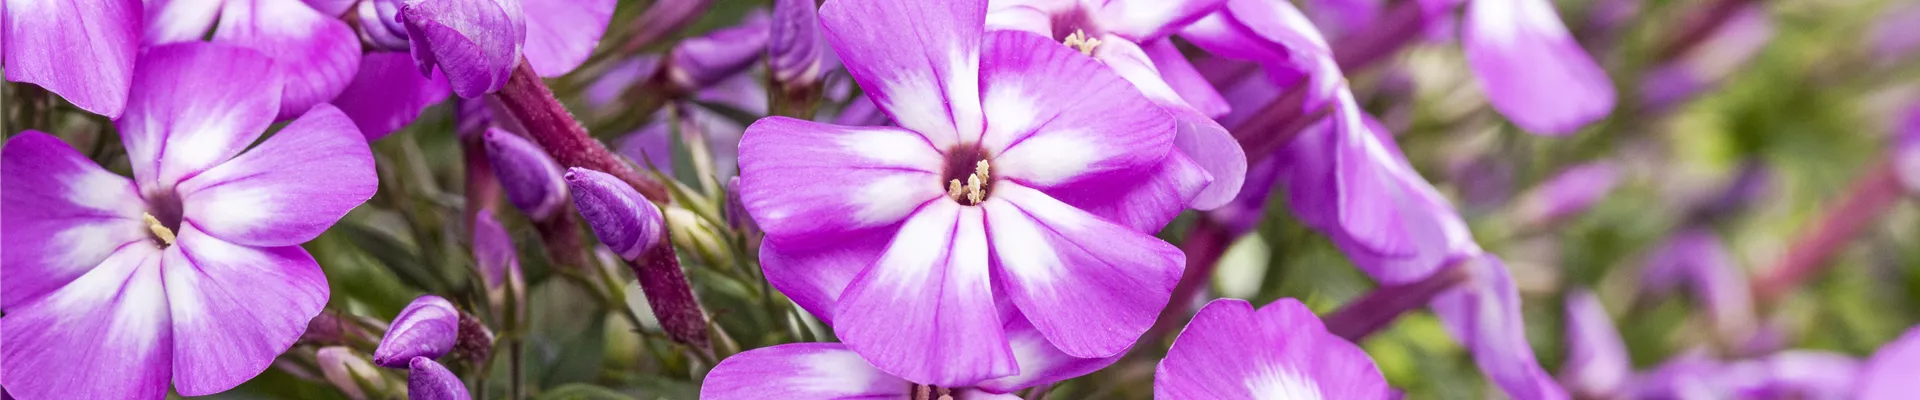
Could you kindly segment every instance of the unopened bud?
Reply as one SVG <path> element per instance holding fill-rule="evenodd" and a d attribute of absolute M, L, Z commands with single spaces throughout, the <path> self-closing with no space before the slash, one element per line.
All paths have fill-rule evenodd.
<path fill-rule="evenodd" d="M 769 36 L 771 20 L 764 12 L 747 16 L 738 26 L 717 30 L 704 36 L 686 39 L 674 48 L 669 56 L 668 77 L 679 88 L 690 91 L 706 87 L 738 74 L 750 67 L 763 55 Z"/>
<path fill-rule="evenodd" d="M 401 20 L 406 30 L 412 55 L 424 76 L 438 66 L 459 97 L 474 98 L 497 91 L 504 87 L 512 73 L 520 62 L 526 34 L 526 26 L 520 3 L 516 0 L 408 0 L 401 11 Z"/>
<path fill-rule="evenodd" d="M 768 41 L 768 65 L 775 82 L 785 87 L 792 88 L 815 85 L 818 81 L 821 68 L 821 40 L 816 6 L 813 0 L 775 0 L 773 7 L 773 18 Z"/>
<path fill-rule="evenodd" d="M 439 358 L 453 349 L 458 334 L 460 314 L 451 303 L 441 297 L 428 295 L 418 298 L 406 307 L 393 321 L 374 353 L 374 361 L 377 365 L 393 368 L 405 368 L 413 357 Z"/>
<path fill-rule="evenodd" d="M 627 183 L 609 174 L 584 168 L 571 168 L 564 178 L 572 192 L 575 206 L 582 217 L 595 233 L 596 237 L 611 250 L 625 260 L 636 260 L 649 249 L 661 245 L 663 218 L 659 210 Z"/>
<path fill-rule="evenodd" d="M 567 188 L 563 180 L 561 167 L 538 145 L 527 139 L 497 128 L 487 129 L 484 137 L 490 165 L 510 202 L 534 220 L 545 220 L 562 207 L 567 196 Z"/>
<path fill-rule="evenodd" d="M 454 374 L 444 366 L 426 357 L 416 357 L 409 361 L 408 393 L 409 400 L 469 400 L 471 397 L 464 383 Z"/>
<path fill-rule="evenodd" d="M 355 15 L 359 20 L 357 24 L 361 38 L 372 50 L 395 51 L 406 51 L 409 47 L 408 37 L 405 25 L 398 21 L 402 5 L 400 0 L 367 0 L 358 2 Z"/>

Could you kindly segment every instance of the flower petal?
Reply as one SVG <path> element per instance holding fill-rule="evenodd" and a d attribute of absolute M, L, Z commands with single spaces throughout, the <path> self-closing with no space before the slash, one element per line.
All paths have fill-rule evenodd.
<path fill-rule="evenodd" d="M 438 296 L 426 295 L 415 299 L 396 316 L 374 352 L 374 364 L 395 368 L 407 367 L 415 357 L 438 358 L 453 350 L 459 333 L 460 315 L 452 303 Z"/>
<path fill-rule="evenodd" d="M 1496 256 L 1484 255 L 1460 267 L 1471 269 L 1469 280 L 1458 287 L 1436 297 L 1430 306 L 1451 334 L 1469 349 L 1481 371 L 1510 397 L 1517 400 L 1566 399 L 1569 395 L 1538 365 L 1525 333 L 1526 327 L 1521 314 L 1518 293 L 1506 268 Z"/>
<path fill-rule="evenodd" d="M 55 137 L 36 131 L 28 131 L 8 141 L 0 151 L 0 169 L 5 175 L 0 181 L 0 240 L 6 250 L 0 253 L 0 269 L 8 279 L 0 280 L 0 307 L 8 310 L 58 289 L 93 269 L 116 250 L 147 238 L 148 230 L 142 216 L 146 206 L 129 179 L 103 169 Z"/>
<path fill-rule="evenodd" d="M 410 400 L 465 400 L 472 399 L 464 383 L 451 371 L 442 365 L 426 357 L 417 357 L 410 360 L 408 382 L 409 396 Z"/>
<path fill-rule="evenodd" d="M 851 75 L 874 103 L 903 128 L 923 135 L 935 148 L 943 150 L 955 144 L 975 141 L 982 129 L 980 86 L 981 46 L 987 1 L 981 0 L 960 0 L 933 2 L 919 2 L 888 0 L 835 0 L 825 4 L 819 12 L 826 37 Z"/>
<path fill-rule="evenodd" d="M 1170 40 L 1160 40 L 1142 44 L 1143 49 L 1166 83 L 1189 105 L 1208 117 L 1217 118 L 1225 116 L 1231 109 L 1230 104 L 1187 59 Z"/>
<path fill-rule="evenodd" d="M 256 246 L 288 246 L 303 243 L 317 236 L 351 210 L 370 198 L 378 186 L 371 153 L 363 138 L 344 114 L 329 105 L 320 105 L 247 153 L 181 183 L 179 191 L 184 207 L 185 220 L 212 236 L 240 244 Z"/>
<path fill-rule="evenodd" d="M 916 133 L 892 127 L 846 127 L 781 117 L 762 119 L 749 127 L 740 144 L 741 196 L 745 207 L 770 237 L 779 237 L 789 244 L 807 247 L 838 240 L 834 235 L 841 232 L 890 225 L 905 219 L 925 202 L 946 196 L 940 178 L 943 157 Z"/>
<path fill-rule="evenodd" d="M 1570 134 L 1587 124 L 1606 116 L 1615 104 L 1615 92 L 1607 75 L 1571 36 L 1548 0 L 1477 0 L 1470 5 L 1462 35 L 1466 57 L 1493 107 L 1522 128 L 1533 133 L 1552 135 Z"/>
<path fill-rule="evenodd" d="M 1859 388 L 1856 399 L 1863 400 L 1887 400 L 1910 398 L 1920 387 L 1912 378 L 1920 373 L 1920 326 L 1909 330 L 1899 338 L 1877 350 L 1867 362 L 1860 375 Z"/>
<path fill-rule="evenodd" d="M 803 399 L 839 399 L 904 398 L 910 394 L 912 383 L 880 371 L 844 345 L 836 343 L 794 343 L 761 348 L 733 355 L 714 367 L 705 378 L 700 398 L 711 400 L 786 398 Z"/>
<path fill-rule="evenodd" d="M 1162 38 L 1184 26 L 1221 8 L 1226 4 L 1227 0 L 1108 0 L 1096 13 L 1105 30 L 1138 41 L 1145 41 Z"/>
<path fill-rule="evenodd" d="M 784 245 L 779 238 L 768 238 L 761 244 L 760 255 L 762 269 L 771 285 L 824 323 L 832 326 L 834 310 L 843 292 L 850 286 L 857 275 L 880 258 L 888 243 L 898 231 L 898 225 L 838 234 L 833 245 L 809 247 Z"/>
<path fill-rule="evenodd" d="M 445 78 L 437 71 L 430 77 L 423 77 L 415 67 L 409 54 L 397 52 L 372 52 L 364 55 L 353 81 L 331 102 L 350 118 L 368 141 L 377 140 L 410 124 L 428 108 L 447 99 L 451 90 Z"/>
<path fill-rule="evenodd" d="M 1020 370 L 1019 374 L 981 382 L 975 386 L 990 392 L 1009 393 L 1042 384 L 1057 382 L 1085 375 L 1106 367 L 1119 360 L 1124 354 L 1101 358 L 1081 358 L 1068 355 L 1055 346 L 1025 318 L 1012 318 L 1006 322 L 1006 333 Z"/>
<path fill-rule="evenodd" d="M 7 1 L 0 17 L 0 51 L 4 51 L 5 76 L 8 81 L 32 83 L 59 95 L 81 109 L 112 118 L 118 118 L 124 109 L 132 80 L 141 31 L 141 2 L 137 0 L 52 0 L 48 1 Z"/>
<path fill-rule="evenodd" d="M 140 37 L 142 45 L 154 45 L 204 40 L 206 36 L 214 27 L 224 0 L 145 0 L 144 32 Z"/>
<path fill-rule="evenodd" d="M 1038 191 L 1011 183 L 996 185 L 993 196 L 1004 201 L 985 202 L 995 257 L 995 277 L 1017 306 L 1050 341 L 1068 355 L 1087 358 L 1112 356 L 1124 351 L 1147 330 L 1166 304 L 1185 264 L 1185 256 L 1177 248 L 1152 236 L 1112 223 L 1058 201 Z"/>
<path fill-rule="evenodd" d="M 129 96 L 126 114 L 115 122 L 121 133 L 137 183 L 145 194 L 172 190 L 177 183 L 228 160 L 252 144 L 267 128 L 280 108 L 281 72 L 271 60 L 257 52 L 237 47 L 207 44 L 195 42 L 152 47 L 145 50 L 140 60 L 134 88 Z"/>
<path fill-rule="evenodd" d="M 464 98 L 476 98 L 504 87 L 513 71 L 521 61 L 526 32 L 526 24 L 519 0 L 408 0 L 401 14 L 416 65 L 424 74 L 437 66 L 448 79 L 455 93 Z"/>
<path fill-rule="evenodd" d="M 861 273 L 845 291 L 835 311 L 835 332 L 846 344 L 882 370 L 912 382 L 942 386 L 968 386 L 986 379 L 1012 375 L 1019 371 L 1004 334 L 989 275 L 988 245 L 982 212 L 979 207 L 964 207 L 953 201 L 931 201 L 904 224 L 882 257 L 871 267 Z"/>
<path fill-rule="evenodd" d="M 541 77 L 556 77 L 566 74 L 587 60 L 607 29 L 616 5 L 616 0 L 520 0 L 524 10 L 538 10 L 525 14 L 526 30 L 524 56 Z"/>
<path fill-rule="evenodd" d="M 167 296 L 162 280 L 161 253 L 155 245 L 138 244 L 122 247 L 85 275 L 56 291 L 32 301 L 9 307 L 0 325 L 0 382 L 11 394 L 30 399 L 76 398 L 81 399 L 157 399 L 166 396 L 173 355 Z"/>
<path fill-rule="evenodd" d="M 1161 162 L 1171 149 L 1176 127 L 1168 113 L 1102 63 L 1044 37 L 1017 31 L 996 31 L 988 34 L 982 64 L 982 89 L 988 126 L 980 146 L 993 156 L 994 174 L 1032 187 L 1044 189 L 1084 180 L 1130 176 Z"/>
<path fill-rule="evenodd" d="M 317 262 L 301 247 L 258 248 L 233 244 L 204 234 L 192 225 L 184 225 L 178 241 L 165 252 L 163 273 L 171 312 L 174 352 L 173 379 L 176 391 L 189 397 L 226 391 L 266 370 L 279 354 L 286 351 L 299 337 L 329 299 L 328 283 Z"/>
<path fill-rule="evenodd" d="M 1610 316 L 1594 293 L 1584 289 L 1576 289 L 1568 293 L 1565 301 L 1567 357 L 1561 368 L 1562 380 L 1580 395 L 1596 398 L 1609 398 L 1624 393 L 1632 373 L 1632 366 L 1624 343 Z"/>
<path fill-rule="evenodd" d="M 1358 346 L 1330 334 L 1316 316 L 1296 299 L 1284 298 L 1256 311 L 1245 301 L 1234 299 L 1216 300 L 1203 307 L 1176 339 L 1167 356 L 1156 369 L 1155 384 L 1156 398 L 1167 399 L 1294 398 L 1388 399 L 1391 393 L 1384 379 L 1369 357 Z"/>
<path fill-rule="evenodd" d="M 340 19 L 320 13 L 298 0 L 225 0 L 221 12 L 220 21 L 213 38 L 215 42 L 232 44 L 256 50 L 273 59 L 285 75 L 285 87 L 281 93 L 277 119 L 290 119 L 305 113 L 313 106 L 333 99 L 351 83 L 360 64 L 361 51 L 360 42 L 353 29 Z"/>
<path fill-rule="evenodd" d="M 1112 180 L 1088 182 L 1047 191 L 1048 195 L 1074 207 L 1142 233 L 1151 234 L 1159 231 L 1186 209 L 1193 199 L 1212 181 L 1212 177 L 1200 165 L 1184 154 L 1169 154 L 1163 162 L 1137 178 L 1118 182 Z"/>
<path fill-rule="evenodd" d="M 1231 200 L 1244 182 L 1247 166 L 1247 157 L 1237 141 L 1216 121 L 1189 105 L 1178 92 L 1163 79 L 1153 60 L 1143 49 L 1124 39 L 1111 37 L 1092 54 L 1135 86 L 1154 102 L 1165 108 L 1178 123 L 1174 143 L 1176 149 L 1204 168 L 1211 180 L 1201 186 L 1202 190 L 1197 193 L 1184 192 L 1182 205 L 1204 210 L 1216 208 Z M 1180 59 L 1183 66 L 1204 86 L 1206 81 Z"/>

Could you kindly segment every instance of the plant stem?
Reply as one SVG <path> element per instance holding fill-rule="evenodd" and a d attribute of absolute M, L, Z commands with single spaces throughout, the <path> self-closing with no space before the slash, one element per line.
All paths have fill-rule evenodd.
<path fill-rule="evenodd" d="M 1426 29 L 1425 11 L 1419 1 L 1401 1 L 1381 16 L 1381 21 L 1373 25 L 1382 28 L 1366 30 L 1340 39 L 1331 47 L 1335 50 L 1335 60 L 1342 70 L 1348 73 L 1361 71 L 1395 53 Z"/>
<path fill-rule="evenodd" d="M 511 76 L 507 84 L 497 95 L 505 109 L 527 128 L 528 132 L 556 161 L 565 166 L 591 169 L 608 173 L 626 182 L 657 205 L 670 203 L 665 186 L 636 171 L 627 163 L 589 135 L 585 128 L 576 121 L 540 79 L 530 65 L 522 60 Z"/>
<path fill-rule="evenodd" d="M 1465 265 L 1478 258 L 1464 258 L 1443 267 L 1432 275 L 1419 281 L 1398 285 L 1382 286 L 1325 317 L 1325 324 L 1329 332 L 1356 343 L 1387 326 L 1407 312 L 1424 307 L 1436 296 L 1466 281 L 1470 275 Z"/>
<path fill-rule="evenodd" d="M 1892 161 L 1888 159 L 1874 164 L 1864 175 L 1857 179 L 1837 203 L 1815 222 L 1811 231 L 1794 242 L 1789 248 L 1785 256 L 1765 272 L 1764 276 L 1756 280 L 1754 293 L 1762 304 L 1775 302 L 1791 292 L 1827 265 L 1829 260 L 1866 226 L 1878 221 L 1881 215 L 1898 203 L 1903 195 L 1903 189 Z"/>
<path fill-rule="evenodd" d="M 665 239 L 635 260 L 629 260 L 629 265 L 649 301 L 649 305 L 669 338 L 677 342 L 710 351 L 710 344 L 705 316 L 691 290 L 691 285 L 681 268 L 670 239 Z"/>

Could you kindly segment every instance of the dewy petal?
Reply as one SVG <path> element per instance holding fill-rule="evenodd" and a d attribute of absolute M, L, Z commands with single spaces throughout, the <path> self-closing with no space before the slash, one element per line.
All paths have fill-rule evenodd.
<path fill-rule="evenodd" d="M 1013 182 L 995 186 L 992 198 L 1004 200 L 985 203 L 995 258 L 995 279 L 1038 330 L 1065 353 L 1079 358 L 1108 357 L 1124 351 L 1150 326 L 1166 304 L 1183 269 L 1185 257 L 1178 248 L 1149 235 L 1104 220 Z"/>
<path fill-rule="evenodd" d="M 1257 310 L 1241 299 L 1218 299 L 1203 307 L 1183 330 L 1156 369 L 1155 380 L 1155 397 L 1161 399 L 1323 399 L 1391 399 L 1391 391 L 1372 360 L 1357 346 L 1329 333 L 1315 315 L 1297 300 L 1285 298 Z"/>
<path fill-rule="evenodd" d="M 770 237 L 763 241 L 760 250 L 762 268 L 770 284 L 827 325 L 833 324 L 835 306 L 843 293 L 858 274 L 879 259 L 890 240 L 898 230 L 897 224 L 891 226 L 838 234 L 831 245 L 808 247 L 782 244 L 781 238 Z"/>
<path fill-rule="evenodd" d="M 1508 271 L 1498 258 L 1490 255 L 1483 255 L 1461 267 L 1470 269 L 1468 281 L 1434 299 L 1430 306 L 1449 332 L 1469 349 L 1481 371 L 1510 397 L 1517 400 L 1566 399 L 1569 395 L 1538 364 L 1526 336 L 1517 290 Z"/>
<path fill-rule="evenodd" d="M 1144 41 L 1162 38 L 1186 25 L 1207 15 L 1224 6 L 1227 0 L 1108 0 L 1096 13 L 1096 17 L 1107 31 L 1133 40 Z"/>
<path fill-rule="evenodd" d="M 81 109 L 112 118 L 118 118 L 124 109 L 132 80 L 141 31 L 141 2 L 137 0 L 71 0 L 19 1 L 5 2 L 5 12 L 0 14 L 0 52 L 4 52 L 5 77 L 8 81 L 32 83 L 59 95 Z"/>
<path fill-rule="evenodd" d="M 134 88 L 129 96 L 126 114 L 116 121 L 138 185 L 144 193 L 172 190 L 177 183 L 228 160 L 252 144 L 266 129 L 280 109 L 281 72 L 272 60 L 257 52 L 238 47 L 195 42 L 147 48 L 141 57 Z"/>
<path fill-rule="evenodd" d="M 943 157 L 916 133 L 892 127 L 846 127 L 781 117 L 764 118 L 749 127 L 740 144 L 741 196 L 745 207 L 768 235 L 804 247 L 836 241 L 835 233 L 891 225 L 904 219 L 929 200 L 944 199 L 944 186 L 940 180 Z"/>
<path fill-rule="evenodd" d="M 8 307 L 0 326 L 0 383 L 11 393 L 27 399 L 158 399 L 166 396 L 173 357 L 173 337 L 170 327 L 167 293 L 162 280 L 161 253 L 157 246 L 138 244 L 122 247 L 92 270 L 59 290 L 29 302 Z"/>
<path fill-rule="evenodd" d="M 1615 92 L 1607 75 L 1570 35 L 1548 0 L 1477 0 L 1470 4 L 1463 33 L 1464 50 L 1468 61 L 1493 107 L 1523 129 L 1537 134 L 1558 135 L 1569 134 L 1611 112 L 1615 102 Z"/>
<path fill-rule="evenodd" d="M 423 357 L 414 357 L 409 363 L 408 388 L 409 400 L 468 400 L 472 398 L 464 383 L 450 370 L 429 358 Z"/>
<path fill-rule="evenodd" d="M 437 66 L 447 77 L 455 93 L 464 98 L 473 98 L 502 89 L 521 59 L 526 32 L 526 24 L 519 0 L 408 0 L 401 14 L 416 65 L 424 74 Z"/>
<path fill-rule="evenodd" d="M 930 2 L 887 0 L 835 0 L 826 3 L 820 11 L 825 36 L 849 72 L 872 101 L 900 126 L 924 136 L 935 148 L 944 150 L 951 146 L 976 140 L 983 128 L 980 90 L 981 46 L 986 8 L 986 0 L 961 0 Z"/>
<path fill-rule="evenodd" d="M 374 352 L 374 362 L 378 365 L 393 368 L 406 368 L 414 357 L 439 358 L 452 350 L 457 339 L 460 315 L 458 310 L 449 301 L 437 296 L 427 295 L 415 299 L 396 316 Z"/>
<path fill-rule="evenodd" d="M 1009 393 L 1042 384 L 1056 382 L 1085 375 L 1106 367 L 1119 360 L 1124 354 L 1101 358 L 1081 358 L 1068 355 L 1055 346 L 1025 318 L 1012 318 L 1006 322 L 1007 338 L 1013 350 L 1020 374 L 981 382 L 975 386 L 988 392 Z"/>
<path fill-rule="evenodd" d="M 279 106 L 278 119 L 290 119 L 305 113 L 314 105 L 330 101 L 348 86 L 360 64 L 361 51 L 360 42 L 353 29 L 340 19 L 319 13 L 298 0 L 225 0 L 218 27 L 213 38 L 215 42 L 232 44 L 253 49 L 271 58 L 278 64 L 286 79 Z"/>
<path fill-rule="evenodd" d="M 835 334 L 879 369 L 913 382 L 948 387 L 968 386 L 983 380 L 1012 375 L 1018 371 L 997 310 L 989 270 L 989 246 L 981 208 L 965 207 L 953 201 L 932 201 L 906 221 L 882 257 L 858 276 L 843 294 L 835 312 Z"/>
<path fill-rule="evenodd" d="M 586 61 L 606 31 L 616 5 L 616 0 L 520 0 L 524 10 L 535 10 L 525 14 L 525 27 L 526 31 L 524 53 L 527 62 L 532 65 L 537 74 L 543 77 L 556 77 L 566 74 Z"/>
<path fill-rule="evenodd" d="M 1860 375 L 1856 400 L 1889 400 L 1910 398 L 1920 387 L 1920 382 L 1912 379 L 1916 376 L 1920 376 L 1920 327 L 1910 329 L 1899 338 L 1877 350 L 1867 362 Z"/>
<path fill-rule="evenodd" d="M 1166 111 L 1143 96 L 1140 91 L 1100 62 L 1044 37 L 1017 31 L 996 31 L 988 34 L 981 63 L 982 94 L 986 107 L 987 130 L 981 141 L 982 149 L 993 155 L 993 174 L 1041 190 L 1082 181 L 1130 176 L 1161 162 L 1169 152 L 1175 135 L 1175 123 Z"/>
<path fill-rule="evenodd" d="M 1608 398 L 1624 393 L 1633 368 L 1623 341 L 1610 316 L 1594 293 L 1584 289 L 1575 289 L 1566 295 L 1566 330 L 1567 358 L 1561 369 L 1562 379 L 1572 391 L 1593 398 Z"/>
<path fill-rule="evenodd" d="M 303 249 L 297 246 L 259 248 L 234 244 L 203 234 L 191 224 L 185 224 L 175 244 L 167 248 L 162 264 L 173 330 L 173 379 L 176 391 L 188 397 L 223 392 L 265 371 L 278 355 L 287 350 L 304 332 L 308 324 L 329 299 L 328 283 L 318 263 Z"/>
<path fill-rule="evenodd" d="M 141 246 L 149 234 L 142 216 L 146 206 L 129 179 L 103 169 L 55 137 L 36 131 L 28 131 L 6 142 L 0 152 L 0 227 L 0 241 L 6 250 L 0 253 L 0 269 L 7 278 L 0 281 L 0 309 L 13 310 L 19 305 L 61 288 L 94 268 L 118 249 L 128 246 Z"/>
<path fill-rule="evenodd" d="M 180 184 L 179 189 L 186 221 L 213 236 L 235 243 L 256 246 L 288 246 L 303 243 L 316 237 L 350 211 L 371 197 L 378 186 L 372 155 L 364 139 L 346 116 L 332 106 L 321 104 L 248 152 Z"/>
<path fill-rule="evenodd" d="M 1206 78 L 1196 69 L 1170 40 L 1159 40 L 1141 44 L 1143 49 L 1166 83 L 1189 105 L 1208 117 L 1219 118 L 1230 112 L 1231 106 Z"/>
<path fill-rule="evenodd" d="M 708 373 L 701 389 L 701 398 L 708 400 L 752 400 L 776 398 L 809 399 L 858 399 L 905 398 L 911 394 L 912 383 L 880 371 L 840 343 L 794 343 L 761 348 L 736 354 L 723 360 Z"/>
<path fill-rule="evenodd" d="M 364 55 L 353 81 L 331 102 L 351 119 L 368 141 L 376 140 L 408 125 L 421 115 L 426 109 L 447 99 L 451 90 L 444 76 L 436 71 L 429 77 L 422 76 L 415 67 L 409 54 L 397 52 L 371 52 Z"/>

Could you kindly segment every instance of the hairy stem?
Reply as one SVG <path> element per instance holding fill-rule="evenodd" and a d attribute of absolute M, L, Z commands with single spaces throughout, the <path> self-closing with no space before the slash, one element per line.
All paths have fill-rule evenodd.
<path fill-rule="evenodd" d="M 497 95 L 505 109 L 515 117 L 542 148 L 562 165 L 596 170 L 608 173 L 626 182 L 651 201 L 660 204 L 670 203 L 665 186 L 638 172 L 598 141 L 591 137 L 583 126 L 575 120 L 541 80 L 529 64 L 522 60 L 511 76 L 507 84 Z"/>

